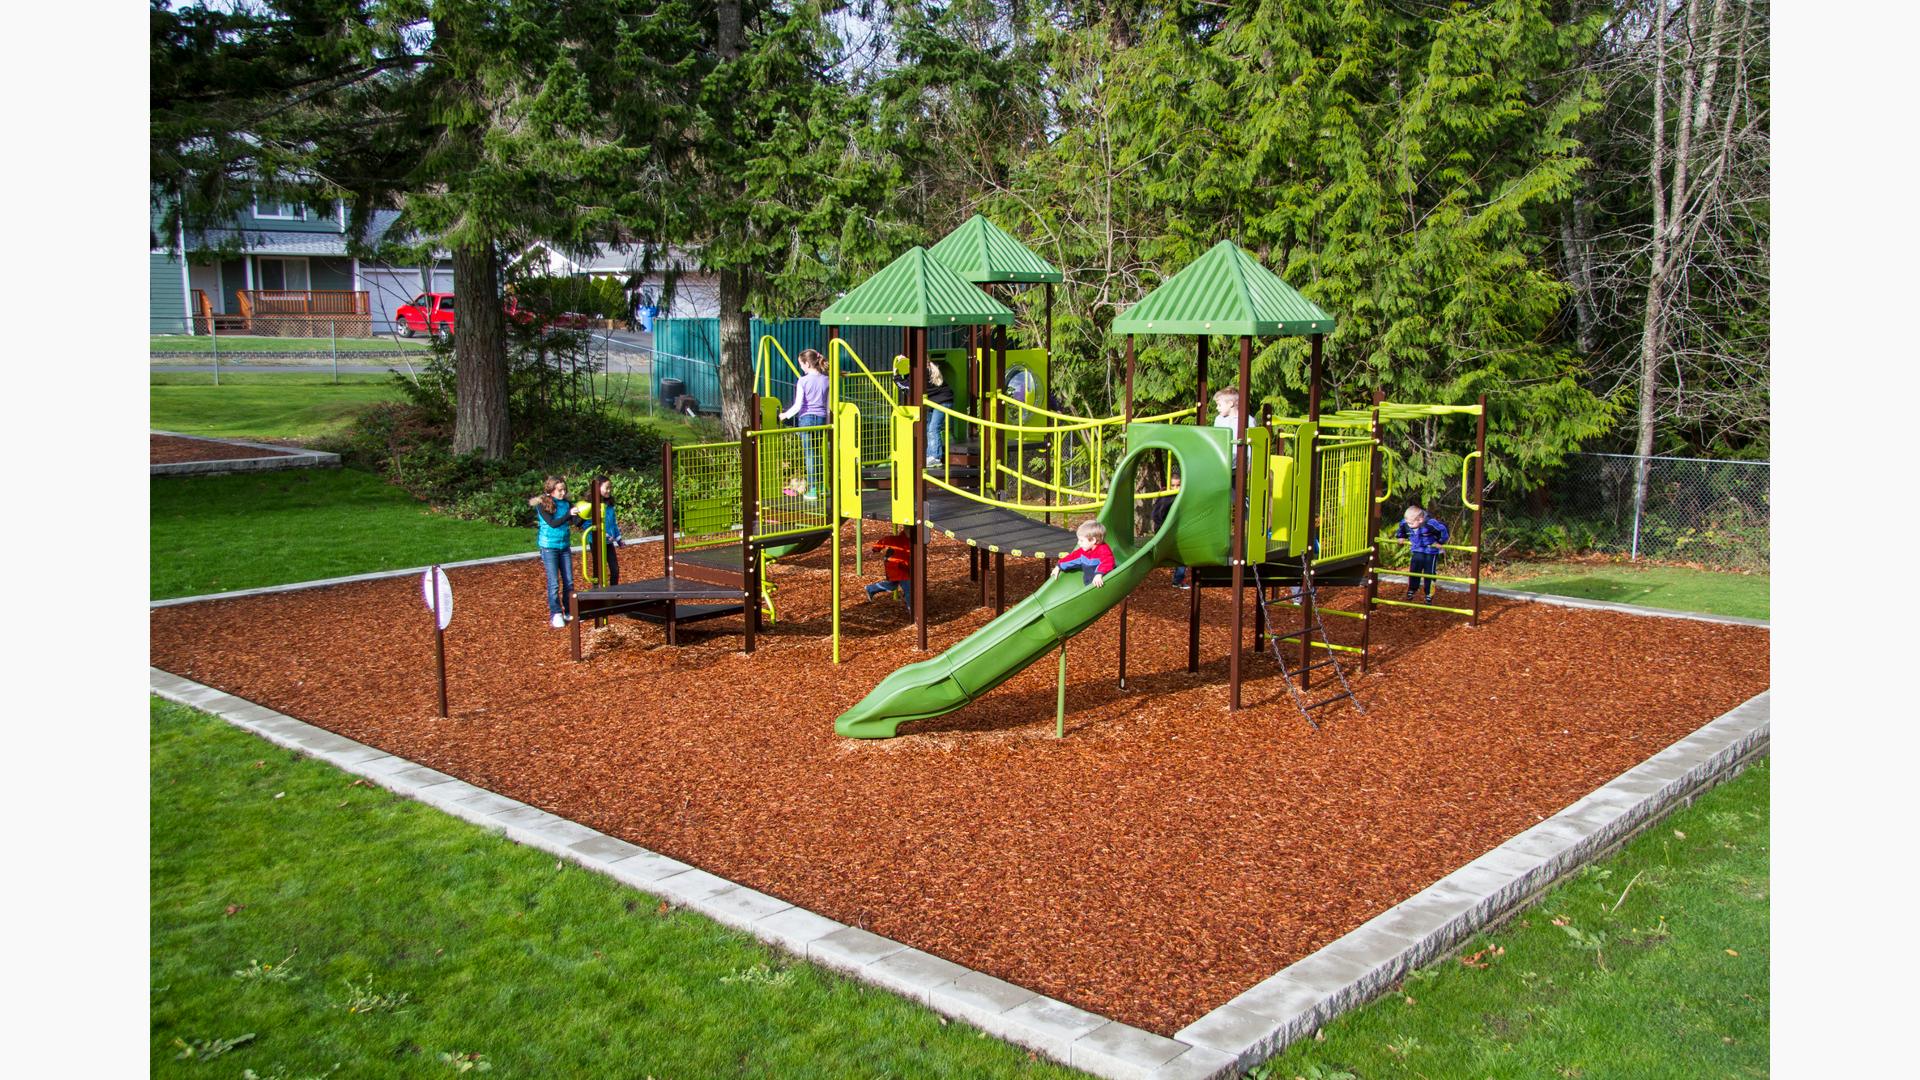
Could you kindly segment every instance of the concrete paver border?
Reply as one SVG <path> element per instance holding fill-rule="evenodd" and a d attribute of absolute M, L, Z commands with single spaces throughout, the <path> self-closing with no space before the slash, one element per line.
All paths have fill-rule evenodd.
<path fill-rule="evenodd" d="M 150 463 L 150 476 L 208 475 L 303 468 L 336 468 L 341 466 L 340 455 L 328 452 L 227 438 L 222 438 L 157 430 L 151 430 L 149 434 L 225 444 L 240 448 L 271 451 L 266 454 L 250 457 L 238 454 L 234 458 L 168 463 Z"/>
<path fill-rule="evenodd" d="M 158 668 L 150 668 L 151 693 L 213 714 L 272 742 L 307 754 L 388 788 L 741 930 L 775 947 L 911 999 L 998 1037 L 1109 1080 L 1201 1080 L 1238 1074 L 1397 984 L 1407 973 L 1449 952 L 1479 931 L 1500 923 L 1556 882 L 1608 852 L 1669 811 L 1733 775 L 1770 746 L 1770 690 L 1760 693 L 1560 811 L 1196 1020 L 1170 1038 L 1112 1020 L 832 919 L 555 815 Z M 157 606 L 420 573 L 414 569 L 152 603 Z M 1685 615 L 1606 602 L 1502 592 L 1522 599 L 1656 617 Z M 1757 621 L 1706 615 L 1706 621 L 1751 625 Z M 517 555 L 450 565 L 473 565 L 529 557 Z"/>

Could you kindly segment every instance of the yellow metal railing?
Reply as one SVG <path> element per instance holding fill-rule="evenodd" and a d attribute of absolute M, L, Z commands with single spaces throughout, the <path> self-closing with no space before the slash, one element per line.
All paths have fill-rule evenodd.
<path fill-rule="evenodd" d="M 741 529 L 742 465 L 742 444 L 738 442 L 715 442 L 674 447 L 673 460 L 673 521 L 669 524 L 682 539 L 675 542 L 682 551 L 737 542 Z"/>

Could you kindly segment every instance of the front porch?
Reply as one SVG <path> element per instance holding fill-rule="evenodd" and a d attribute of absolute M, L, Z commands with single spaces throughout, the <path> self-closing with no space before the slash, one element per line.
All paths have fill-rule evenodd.
<path fill-rule="evenodd" d="M 193 289 L 193 332 L 281 337 L 372 337 L 369 292 L 356 290 L 235 290 L 231 311 L 217 310 L 214 299 L 203 289 Z"/>

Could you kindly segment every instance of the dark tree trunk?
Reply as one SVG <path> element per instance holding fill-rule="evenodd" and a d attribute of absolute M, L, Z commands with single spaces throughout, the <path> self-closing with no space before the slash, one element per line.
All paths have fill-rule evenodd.
<path fill-rule="evenodd" d="M 457 455 L 478 451 L 486 458 L 503 458 L 511 448 L 507 403 L 508 387 L 503 314 L 499 291 L 499 261 L 495 248 L 490 244 L 479 247 L 460 248 L 453 251 L 454 291 L 458 301 L 455 322 L 456 384 L 456 412 L 453 450 Z"/>
<path fill-rule="evenodd" d="M 722 422 L 728 438 L 738 438 L 747 425 L 749 417 L 749 398 L 753 390 L 753 377 L 749 320 L 745 309 L 746 291 L 744 274 L 736 270 L 718 270 L 719 308 L 720 381 L 722 401 Z"/>

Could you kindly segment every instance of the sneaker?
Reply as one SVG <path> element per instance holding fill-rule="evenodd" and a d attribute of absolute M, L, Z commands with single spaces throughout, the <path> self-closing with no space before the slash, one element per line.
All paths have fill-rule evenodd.
<path fill-rule="evenodd" d="M 937 458 L 929 458 L 924 462 L 925 468 L 941 468 L 944 464 L 943 459 Z"/>
<path fill-rule="evenodd" d="M 1418 599 L 1419 593 L 1417 589 L 1409 589 L 1406 594 L 1405 599 L 1410 602 Z"/>
<path fill-rule="evenodd" d="M 1425 596 L 1425 604 L 1431 606 L 1434 601 L 1434 596 L 1430 593 Z"/>
<path fill-rule="evenodd" d="M 1187 591 L 1191 589 L 1191 584 L 1187 581 L 1182 581 L 1174 584 L 1175 588 L 1183 591 Z"/>
<path fill-rule="evenodd" d="M 550 621 L 551 627 L 557 629 L 566 627 L 566 617 L 561 614 L 552 614 Z"/>
<path fill-rule="evenodd" d="M 802 496 L 803 501 L 810 502 L 814 502 L 818 501 L 819 497 L 816 493 L 810 490 Z"/>

